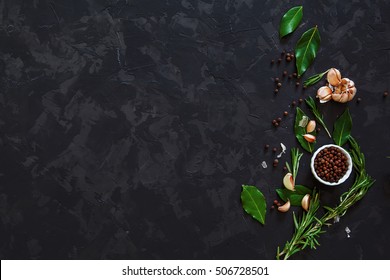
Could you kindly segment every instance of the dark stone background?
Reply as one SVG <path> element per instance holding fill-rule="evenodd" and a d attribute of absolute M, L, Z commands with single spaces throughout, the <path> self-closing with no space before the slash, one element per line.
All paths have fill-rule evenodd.
<path fill-rule="evenodd" d="M 281 186 L 283 161 L 289 160 L 289 154 L 284 155 L 278 167 L 263 169 L 260 164 L 264 160 L 271 166 L 275 155 L 262 149 L 266 143 L 278 148 L 281 141 L 289 148 L 297 145 L 292 130 L 294 110 L 290 105 L 293 100 L 315 95 L 316 87 L 304 90 L 285 80 L 278 96 L 273 93 L 273 79 L 285 69 L 293 73 L 293 63 L 270 67 L 270 61 L 279 57 L 282 50 L 292 50 L 299 36 L 308 28 L 318 25 L 322 39 L 321 47 L 314 63 L 304 77 L 335 66 L 356 83 L 361 101 L 344 104 L 329 103 L 320 107 L 329 125 L 348 105 L 354 121 L 353 134 L 366 154 L 368 173 L 378 180 L 363 200 L 320 238 L 321 246 L 316 250 L 308 250 L 294 257 L 301 259 L 389 259 L 390 161 L 389 98 L 383 98 L 383 92 L 389 89 L 390 73 L 390 1 L 338 1 L 160 0 L 1 0 L 0 8 L 0 257 L 7 259 L 274 259 L 277 245 L 283 245 L 292 235 L 292 211 L 286 214 L 268 210 L 266 226 L 262 226 L 243 212 L 240 201 L 241 184 L 255 184 L 266 196 L 269 206 L 276 197 L 275 188 Z M 353 180 L 336 188 L 321 186 L 310 175 L 308 164 L 310 156 L 306 153 L 300 167 L 299 183 L 320 188 L 324 204 L 334 205 Z M 303 23 L 293 35 L 282 41 L 278 37 L 279 20 L 286 10 L 303 2 L 304 9 Z M 270 122 L 287 109 L 290 113 L 275 130 Z M 319 144 L 331 142 L 324 132 L 319 133 Z M 347 225 L 352 231 L 350 239 L 344 230 Z"/>

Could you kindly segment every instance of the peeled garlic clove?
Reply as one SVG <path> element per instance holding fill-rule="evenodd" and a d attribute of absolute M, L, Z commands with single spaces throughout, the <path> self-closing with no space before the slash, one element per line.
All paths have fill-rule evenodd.
<path fill-rule="evenodd" d="M 287 189 L 293 191 L 295 191 L 294 183 L 294 179 L 291 173 L 287 173 L 284 177 L 283 180 L 283 184 L 286 188 Z"/>
<path fill-rule="evenodd" d="M 301 202 L 301 204 L 302 208 L 306 211 L 308 211 L 310 204 L 310 194 L 306 194 L 303 198 Z"/>
<path fill-rule="evenodd" d="M 303 136 L 306 141 L 310 143 L 312 143 L 316 141 L 316 137 L 314 135 L 308 134 L 304 134 Z"/>
<path fill-rule="evenodd" d="M 291 205 L 289 200 L 287 200 L 287 202 L 283 205 L 278 207 L 278 211 L 283 212 L 287 212 L 290 208 Z"/>
<path fill-rule="evenodd" d="M 341 74 L 339 70 L 335 68 L 332 68 L 328 71 L 327 76 L 327 81 L 328 81 L 330 85 L 334 86 L 338 86 L 340 84 L 341 80 Z"/>
<path fill-rule="evenodd" d="M 315 120 L 310 120 L 306 127 L 306 132 L 309 133 L 313 132 L 314 131 L 316 127 L 316 123 Z"/>
<path fill-rule="evenodd" d="M 320 87 L 317 91 L 317 98 L 319 98 L 321 103 L 324 103 L 332 99 L 332 90 L 327 86 L 322 86 L 324 87 Z"/>

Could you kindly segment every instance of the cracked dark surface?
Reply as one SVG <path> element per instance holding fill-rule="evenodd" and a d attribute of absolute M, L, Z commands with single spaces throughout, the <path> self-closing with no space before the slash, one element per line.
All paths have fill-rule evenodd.
<path fill-rule="evenodd" d="M 263 150 L 265 143 L 278 148 L 281 141 L 289 148 L 297 145 L 292 130 L 294 111 L 290 102 L 315 94 L 316 86 L 304 91 L 285 79 L 279 94 L 274 96 L 272 77 L 280 76 L 283 70 L 293 71 L 292 63 L 270 66 L 271 59 L 277 59 L 282 50 L 291 50 L 302 32 L 315 25 L 319 26 L 322 42 L 317 58 L 305 77 L 332 67 L 340 68 L 342 74 L 355 81 L 361 101 L 348 103 L 354 123 L 353 133 L 366 155 L 368 171 L 377 181 L 366 197 L 320 238 L 320 248 L 297 255 L 297 259 L 389 259 L 390 161 L 389 99 L 382 96 L 389 89 L 390 73 L 390 3 L 386 1 L 303 1 L 304 13 L 302 24 L 293 35 L 280 41 L 278 35 L 279 19 L 284 12 L 302 1 L 198 0 L 113 0 L 43 1 L 2 0 L 0 4 L 0 253 L 1 259 L 274 259 L 277 245 L 281 245 L 292 236 L 292 213 L 283 214 L 268 210 L 265 226 L 260 225 L 243 212 L 240 201 L 241 184 L 254 184 L 264 192 L 269 206 L 276 197 L 275 188 L 281 186 L 283 161 L 289 160 L 289 154 L 283 155 L 278 168 L 271 168 L 275 154 Z M 302 184 L 319 187 L 324 203 L 335 205 L 338 197 L 353 181 L 333 189 L 317 184 L 309 173 L 309 154 L 303 158 L 298 179 Z M 345 109 L 345 104 L 329 103 L 321 107 L 329 124 Z M 290 113 L 275 130 L 270 122 L 286 110 Z M 319 132 L 319 145 L 330 141 L 324 132 Z M 344 229 L 349 226 L 352 238 L 347 238 Z M 261 161 L 267 161 L 268 169 L 261 168 Z"/>

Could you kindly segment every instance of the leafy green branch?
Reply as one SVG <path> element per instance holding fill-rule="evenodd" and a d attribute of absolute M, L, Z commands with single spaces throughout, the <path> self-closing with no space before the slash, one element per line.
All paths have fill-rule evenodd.
<path fill-rule="evenodd" d="M 319 110 L 314 99 L 310 96 L 305 100 L 306 102 L 306 103 L 311 110 L 316 119 L 324 128 L 330 138 L 332 137 L 323 119 L 323 116 Z"/>
<path fill-rule="evenodd" d="M 314 189 L 308 213 L 303 213 L 302 218 L 297 220 L 294 213 L 293 219 L 294 218 L 295 231 L 291 240 L 287 241 L 282 251 L 278 248 L 276 258 L 279 259 L 288 259 L 293 255 L 303 250 L 308 246 L 313 249 L 314 249 L 319 245 L 318 238 L 320 234 L 324 232 L 320 229 L 329 221 L 337 217 L 343 217 L 353 205 L 364 197 L 367 192 L 376 181 L 366 173 L 365 158 L 357 142 L 352 136 L 348 136 L 348 141 L 351 147 L 350 153 L 356 174 L 355 181 L 349 190 L 340 196 L 340 203 L 334 208 L 328 207 L 324 207 L 327 211 L 320 219 L 316 218 L 317 211 L 319 208 L 319 196 Z"/>

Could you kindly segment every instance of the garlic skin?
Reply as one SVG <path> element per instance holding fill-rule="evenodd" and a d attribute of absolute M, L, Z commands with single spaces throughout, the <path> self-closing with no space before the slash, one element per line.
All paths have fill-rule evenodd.
<path fill-rule="evenodd" d="M 332 99 L 332 89 L 327 86 L 321 86 L 317 91 L 317 95 L 316 97 L 320 99 L 320 103 L 325 103 Z"/>
<path fill-rule="evenodd" d="M 289 200 L 287 200 L 287 202 L 283 205 L 278 207 L 278 211 L 283 212 L 287 212 L 290 208 L 291 204 Z"/>
<path fill-rule="evenodd" d="M 337 86 L 332 94 L 332 98 L 333 100 L 341 103 L 345 103 L 352 100 L 356 94 L 357 90 L 353 81 L 347 78 L 343 78 L 339 86 Z"/>
<path fill-rule="evenodd" d="M 341 78 L 341 74 L 339 70 L 335 68 L 330 68 L 327 74 L 327 80 L 331 86 L 336 86 L 340 85 L 342 79 Z"/>

